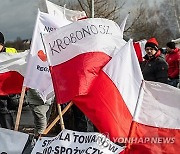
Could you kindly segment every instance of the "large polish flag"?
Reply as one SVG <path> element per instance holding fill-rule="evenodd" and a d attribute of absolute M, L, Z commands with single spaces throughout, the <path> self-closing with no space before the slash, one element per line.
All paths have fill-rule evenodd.
<path fill-rule="evenodd" d="M 71 10 L 61 6 L 55 4 L 47 0 L 46 0 L 46 4 L 49 15 L 50 14 L 54 16 L 61 17 L 59 18 L 64 18 L 70 21 L 74 21 L 73 22 L 78 20 L 87 18 L 86 13 L 83 11 Z"/>
<path fill-rule="evenodd" d="M 102 68 L 111 58 L 115 54 L 117 50 L 116 49 L 120 48 L 126 43 L 122 38 L 121 32 L 119 26 L 114 22 L 110 20 L 98 18 L 94 18 L 92 19 L 88 19 L 80 20 L 71 24 L 61 28 L 49 34 L 44 37 L 48 58 L 50 65 L 51 69 L 51 73 L 57 100 L 58 103 L 63 103 L 67 102 L 71 100 L 75 97 L 81 95 L 86 95 L 89 91 L 91 89 L 92 83 L 97 76 L 99 72 Z"/>
<path fill-rule="evenodd" d="M 26 51 L 14 54 L 11 54 L 4 52 L 0 54 L 0 95 L 4 95 L 15 94 L 21 93 L 23 82 L 24 77 L 26 69 L 27 61 L 27 57 L 29 52 L 27 49 Z"/>
<path fill-rule="evenodd" d="M 30 88 L 35 89 L 38 91 L 41 97 L 44 101 L 44 102 L 54 95 L 54 91 L 51 76 L 49 69 L 49 63 L 48 65 L 46 54 L 43 43 L 42 35 L 53 31 L 61 27 L 71 23 L 71 22 L 63 18 L 59 18 L 49 15 L 49 14 L 38 11 L 36 22 L 33 35 L 32 42 L 30 49 L 30 53 L 27 66 L 27 70 L 25 76 L 23 85 Z"/>
<path fill-rule="evenodd" d="M 135 154 L 137 153 L 156 154 L 154 153 L 161 154 L 178 154 L 180 150 L 180 89 L 171 86 L 166 84 L 156 82 L 148 81 L 144 81 L 140 94 L 139 101 L 138 101 L 133 120 L 132 128 L 130 132 L 129 139 L 129 145 L 130 149 L 127 149 L 127 153 L 131 153 Z"/>
<path fill-rule="evenodd" d="M 114 142 L 119 142 L 118 138 L 127 138 L 129 133 L 131 124 L 137 101 L 139 93 L 140 86 L 142 82 L 143 78 L 137 58 L 134 50 L 133 43 L 131 39 L 126 45 L 121 48 L 116 55 L 112 57 L 112 58 L 105 66 L 100 72 L 98 76 L 94 82 L 88 94 L 84 96 L 79 96 L 74 98 L 73 100 L 75 103 L 85 114 L 93 123 L 98 129 L 102 133 L 109 135 L 110 139 Z"/>

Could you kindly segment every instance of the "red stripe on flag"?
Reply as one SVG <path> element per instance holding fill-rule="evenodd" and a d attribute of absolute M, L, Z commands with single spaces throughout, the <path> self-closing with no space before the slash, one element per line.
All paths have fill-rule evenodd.
<path fill-rule="evenodd" d="M 15 71 L 9 71 L 11 72 L 0 73 L 0 95 L 5 95 L 14 94 L 21 93 L 24 77 L 22 75 Z"/>
<path fill-rule="evenodd" d="M 89 18 L 85 16 L 85 17 L 80 18 L 77 20 L 83 20 Z"/>
<path fill-rule="evenodd" d="M 126 148 L 126 153 L 131 154 L 138 154 L 142 153 L 151 154 L 178 154 L 180 150 L 180 130 L 176 129 L 161 128 L 155 127 L 150 126 L 141 124 L 136 122 L 133 122 L 132 131 L 129 139 L 130 149 Z"/>
<path fill-rule="evenodd" d="M 127 137 L 130 127 L 130 125 L 132 121 L 132 117 L 127 107 L 124 102 L 122 97 L 118 90 L 110 78 L 102 71 L 101 71 L 95 81 L 88 94 L 84 96 L 79 96 L 72 100 L 84 113 L 92 122 L 97 128 L 100 132 L 106 134 L 104 135 L 109 135 L 110 139 L 115 142 L 117 142 L 118 137 Z"/>
<path fill-rule="evenodd" d="M 56 93 L 57 102 L 59 103 L 63 103 L 67 102 L 71 100 L 76 96 L 83 95 L 87 94 L 89 90 L 91 87 L 93 80 L 97 77 L 99 72 L 102 68 L 111 58 L 106 54 L 102 52 L 89 52 L 77 56 L 73 58 L 68 61 L 61 64 L 55 66 L 51 66 L 50 70 L 51 70 L 53 85 L 54 85 L 54 89 Z"/>
<path fill-rule="evenodd" d="M 138 56 L 138 61 L 142 62 L 143 60 L 141 48 L 139 42 L 134 42 L 133 44 L 136 52 L 137 58 Z"/>

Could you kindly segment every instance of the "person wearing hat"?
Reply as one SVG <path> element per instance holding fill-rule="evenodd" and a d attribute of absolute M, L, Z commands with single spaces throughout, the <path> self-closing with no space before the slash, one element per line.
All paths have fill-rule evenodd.
<path fill-rule="evenodd" d="M 0 31 L 0 52 L 14 53 L 17 53 L 17 50 L 15 48 L 5 47 L 4 43 L 5 39 L 4 40 L 4 36 Z"/>
<path fill-rule="evenodd" d="M 0 52 L 4 51 L 4 36 L 0 31 Z"/>
<path fill-rule="evenodd" d="M 164 56 L 162 56 L 161 52 L 158 47 L 158 43 L 156 39 L 155 38 L 151 38 L 146 42 L 145 47 L 146 54 L 143 58 L 143 60 L 140 64 L 143 76 L 145 80 L 158 82 L 167 83 L 168 76 L 167 73 L 168 69 L 168 65 L 165 60 Z"/>
<path fill-rule="evenodd" d="M 15 94 L 13 95 L 8 95 L 4 96 L 0 95 L 0 127 L 6 128 L 9 129 L 13 129 L 14 127 L 14 121 L 13 117 L 14 111 L 15 110 L 17 109 L 17 105 L 18 105 L 14 100 L 13 102 L 13 97 L 17 96 Z M 3 52 L 9 53 L 8 47 L 7 49 L 4 44 L 5 40 L 3 33 L 0 32 L 0 55 Z M 11 54 L 12 53 L 16 53 L 17 52 L 16 50 L 12 50 Z"/>
<path fill-rule="evenodd" d="M 168 84 L 173 86 L 176 87 L 177 87 L 179 81 L 179 77 L 180 73 L 179 71 L 180 67 L 179 69 L 180 61 L 180 49 L 175 47 L 175 43 L 173 42 L 168 42 L 166 45 L 167 54 L 166 55 L 166 60 L 168 64 Z"/>
<path fill-rule="evenodd" d="M 13 129 L 14 125 L 12 112 L 8 109 L 8 105 L 10 102 L 11 101 L 9 96 L 0 96 L 0 127 L 6 128 L 9 129 Z M 4 36 L 0 31 L 0 53 L 3 52 L 5 52 L 4 42 L 5 40 L 4 41 Z"/>

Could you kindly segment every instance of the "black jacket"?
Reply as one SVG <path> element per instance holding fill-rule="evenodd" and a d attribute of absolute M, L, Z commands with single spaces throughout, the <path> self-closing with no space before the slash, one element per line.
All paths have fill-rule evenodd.
<path fill-rule="evenodd" d="M 143 76 L 145 80 L 158 82 L 167 83 L 168 77 L 168 72 L 167 74 L 168 69 L 168 65 L 165 60 L 163 56 L 161 54 L 159 50 L 150 60 L 149 58 L 146 54 L 144 58 L 146 60 L 140 63 L 140 64 Z"/>

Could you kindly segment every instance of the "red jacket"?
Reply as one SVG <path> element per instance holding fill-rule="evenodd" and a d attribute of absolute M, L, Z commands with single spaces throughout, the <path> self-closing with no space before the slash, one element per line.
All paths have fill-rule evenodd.
<path fill-rule="evenodd" d="M 166 56 L 166 60 L 168 64 L 168 77 L 174 79 L 174 78 L 178 78 L 179 74 L 180 57 L 180 49 L 177 48 L 172 51 L 172 52 L 167 54 Z"/>

